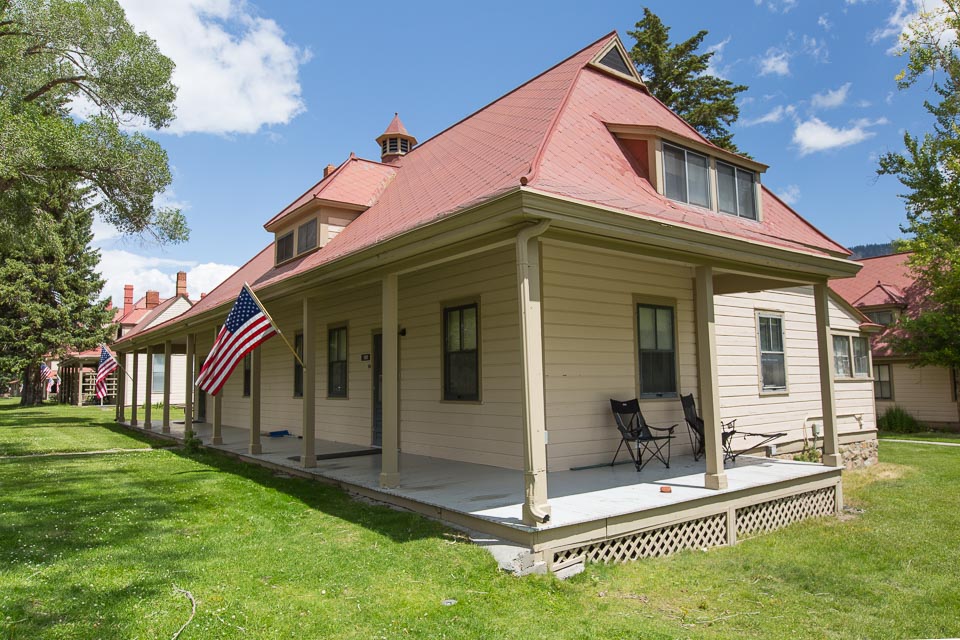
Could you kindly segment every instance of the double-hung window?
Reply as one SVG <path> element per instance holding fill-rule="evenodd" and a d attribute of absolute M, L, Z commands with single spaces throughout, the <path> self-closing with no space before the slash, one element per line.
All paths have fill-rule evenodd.
<path fill-rule="evenodd" d="M 717 160 L 716 164 L 718 196 L 718 209 L 723 212 L 751 219 L 757 219 L 755 190 L 756 176 L 754 172 L 742 169 Z"/>
<path fill-rule="evenodd" d="M 315 218 L 297 227 L 297 255 L 301 254 L 314 248 L 317 246 L 317 219 Z"/>
<path fill-rule="evenodd" d="M 294 232 L 291 231 L 276 239 L 276 264 L 279 264 L 293 258 L 294 240 Z"/>
<path fill-rule="evenodd" d="M 880 400 L 893 400 L 892 387 L 891 365 L 886 364 L 873 365 L 875 399 Z"/>
<path fill-rule="evenodd" d="M 848 336 L 833 336 L 833 340 L 834 362 L 835 366 L 834 370 L 836 377 L 852 377 L 852 367 L 850 349 L 850 345 Z"/>
<path fill-rule="evenodd" d="M 761 387 L 763 391 L 786 391 L 786 377 L 785 354 L 783 327 L 783 318 L 780 314 L 764 313 L 758 313 Z"/>
<path fill-rule="evenodd" d="M 663 156 L 665 180 L 665 193 L 668 198 L 707 208 L 711 208 L 709 168 L 710 163 L 708 157 L 685 149 L 664 143 L 663 148 Z"/>
<path fill-rule="evenodd" d="M 294 358 L 293 363 L 294 374 L 293 379 L 293 397 L 303 397 L 303 368 L 300 364 L 303 358 L 303 336 L 302 332 L 297 332 L 294 338 L 294 347 L 298 358 Z"/>
<path fill-rule="evenodd" d="M 152 391 L 155 392 L 162 389 L 164 385 L 164 377 L 165 373 L 164 368 L 165 354 L 152 354 Z"/>
<path fill-rule="evenodd" d="M 333 328 L 328 331 L 328 397 L 335 398 L 347 398 L 347 326 Z"/>
<path fill-rule="evenodd" d="M 478 305 L 474 303 L 444 309 L 444 328 L 443 399 L 450 401 L 479 401 L 479 328 Z"/>
<path fill-rule="evenodd" d="M 835 374 L 838 378 L 869 377 L 870 371 L 869 342 L 866 337 L 839 335 L 833 335 L 834 367 Z"/>
<path fill-rule="evenodd" d="M 669 306 L 639 303 L 637 308 L 638 353 L 640 397 L 645 398 L 673 397 L 677 396 L 675 320 L 675 307 Z"/>

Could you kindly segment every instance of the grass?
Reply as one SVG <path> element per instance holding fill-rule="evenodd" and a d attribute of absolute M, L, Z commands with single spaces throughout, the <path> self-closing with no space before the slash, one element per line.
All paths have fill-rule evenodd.
<path fill-rule="evenodd" d="M 917 433 L 901 433 L 879 432 L 878 437 L 882 439 L 916 440 L 934 442 L 960 443 L 960 433 L 940 431 L 926 431 Z"/>
<path fill-rule="evenodd" d="M 845 475 L 845 497 L 863 514 L 805 522 L 739 545 L 613 567 L 590 565 L 584 573 L 564 583 L 546 575 L 519 579 L 497 572 L 493 559 L 455 532 L 418 516 L 352 500 L 337 489 L 305 480 L 285 477 L 208 452 L 187 455 L 177 450 L 0 460 L 0 638 L 170 638 L 190 616 L 190 603 L 176 588 L 187 590 L 197 599 L 197 614 L 180 638 L 595 638 L 944 637 L 960 635 L 960 517 L 954 488 L 960 480 L 960 449 L 887 442 L 881 445 L 881 465 Z M 139 439 L 111 430 L 100 415 L 85 409 L 25 410 L 0 406 L 0 442 L 30 439 L 32 429 L 83 430 L 89 440 L 143 447 Z M 43 449 L 76 439 L 48 434 L 36 440 Z"/>

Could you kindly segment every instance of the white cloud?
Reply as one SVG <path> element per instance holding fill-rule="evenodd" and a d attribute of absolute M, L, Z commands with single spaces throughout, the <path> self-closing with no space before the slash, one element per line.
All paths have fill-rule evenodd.
<path fill-rule="evenodd" d="M 795 184 L 792 184 L 787 186 L 777 193 L 777 196 L 786 203 L 791 206 L 795 205 L 800 199 L 800 190 L 799 186 Z"/>
<path fill-rule="evenodd" d="M 187 273 L 188 292 L 192 300 L 198 300 L 201 293 L 208 293 L 230 275 L 237 270 L 237 266 L 214 263 L 198 263 L 191 261 L 147 256 L 121 249 L 102 250 L 101 260 L 98 270 L 106 281 L 101 297 L 111 297 L 115 306 L 122 306 L 124 285 L 133 284 L 135 300 L 143 296 L 147 290 L 157 290 L 163 299 L 176 294 L 176 273 L 181 270 Z"/>
<path fill-rule="evenodd" d="M 833 25 L 828 18 L 828 14 L 823 14 L 817 19 L 817 24 L 826 31 L 830 31 Z"/>
<path fill-rule="evenodd" d="M 814 58 L 817 62 L 824 63 L 829 62 L 829 51 L 825 39 L 819 39 L 803 34 L 801 41 L 801 48 L 804 53 Z"/>
<path fill-rule="evenodd" d="M 799 148 L 801 156 L 817 152 L 826 151 L 856 144 L 872 137 L 875 133 L 867 129 L 873 126 L 887 124 L 886 119 L 882 118 L 874 120 L 860 119 L 855 121 L 845 128 L 834 127 L 815 117 L 805 121 L 798 121 L 794 130 L 793 141 Z"/>
<path fill-rule="evenodd" d="M 757 118 L 749 119 L 743 119 L 740 121 L 743 126 L 752 126 L 762 124 L 769 124 L 781 122 L 786 115 L 792 115 L 795 111 L 795 107 L 791 105 L 784 106 L 779 105 Z"/>
<path fill-rule="evenodd" d="M 310 59 L 310 52 L 287 42 L 283 31 L 275 21 L 256 15 L 254 8 L 244 0 L 120 0 L 130 22 L 156 40 L 161 51 L 176 63 L 172 81 L 179 87 L 176 103 L 176 119 L 167 131 L 179 134 L 198 132 L 219 134 L 254 133 L 265 126 L 285 124 L 305 109 L 298 77 L 299 66 Z"/>
<path fill-rule="evenodd" d="M 891 38 L 897 38 L 897 42 L 888 49 L 887 53 L 892 55 L 899 53 L 899 44 L 902 38 L 914 35 L 911 24 L 921 12 L 935 15 L 939 14 L 940 20 L 944 17 L 946 10 L 946 3 L 942 0 L 897 0 L 894 12 L 888 17 L 884 26 L 875 30 L 871 36 L 874 43 Z M 940 36 L 940 43 L 944 45 L 956 41 L 958 35 L 956 30 L 944 29 Z"/>
<path fill-rule="evenodd" d="M 723 51 L 726 46 L 731 40 L 731 36 L 728 37 L 716 44 L 709 46 L 706 50 L 706 52 L 715 54 L 711 58 L 703 75 L 711 75 L 720 78 L 726 78 L 729 70 L 729 66 L 720 67 L 723 60 Z"/>
<path fill-rule="evenodd" d="M 787 13 L 796 7 L 799 0 L 754 0 L 755 6 L 766 6 L 771 12 L 778 13 Z"/>
<path fill-rule="evenodd" d="M 789 75 L 789 53 L 785 51 L 775 48 L 769 48 L 759 61 L 760 71 L 760 75 L 769 75 L 771 74 L 783 76 Z"/>
<path fill-rule="evenodd" d="M 852 83 L 848 82 L 837 89 L 814 94 L 811 100 L 811 106 L 816 109 L 826 109 L 835 108 L 841 106 L 846 102 L 850 88 Z"/>

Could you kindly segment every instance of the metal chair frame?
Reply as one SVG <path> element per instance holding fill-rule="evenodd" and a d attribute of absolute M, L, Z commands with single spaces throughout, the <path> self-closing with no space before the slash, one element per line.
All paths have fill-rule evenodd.
<path fill-rule="evenodd" d="M 725 422 L 721 421 L 721 442 L 724 455 L 724 462 L 730 461 L 735 462 L 737 457 L 749 451 L 760 448 L 778 438 L 786 436 L 785 432 L 771 434 L 747 432 L 736 429 L 736 418 Z M 694 459 L 699 460 L 705 453 L 705 437 L 704 422 L 697 412 L 695 401 L 691 393 L 680 398 L 688 428 L 688 434 L 694 453 Z M 760 442 L 740 451 L 733 451 L 733 441 L 736 436 L 741 436 L 745 439 L 753 437 L 762 438 Z"/>
<path fill-rule="evenodd" d="M 677 424 L 667 427 L 653 427 L 646 422 L 640 409 L 638 400 L 618 401 L 610 398 L 611 406 L 618 430 L 621 435 L 621 441 L 610 466 L 615 465 L 617 457 L 624 444 L 638 472 L 642 470 L 651 460 L 656 459 L 663 463 L 666 468 L 670 468 L 670 452 L 673 432 Z M 664 448 L 666 448 L 666 456 L 664 457 Z M 631 442 L 636 448 L 635 452 Z"/>

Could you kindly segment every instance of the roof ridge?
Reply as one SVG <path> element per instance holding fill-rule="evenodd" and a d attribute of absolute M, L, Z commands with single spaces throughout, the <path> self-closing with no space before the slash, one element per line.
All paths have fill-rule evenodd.
<path fill-rule="evenodd" d="M 868 257 L 860 258 L 856 259 L 859 261 L 864 262 L 869 260 L 873 260 L 885 258 L 891 258 L 901 256 L 907 256 L 914 253 L 911 249 L 906 251 L 896 252 L 894 253 Z"/>

